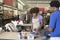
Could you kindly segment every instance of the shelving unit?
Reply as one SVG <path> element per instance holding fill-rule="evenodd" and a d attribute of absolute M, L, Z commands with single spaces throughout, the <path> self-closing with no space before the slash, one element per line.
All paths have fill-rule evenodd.
<path fill-rule="evenodd" d="M 25 5 L 23 4 L 23 2 L 21 2 L 20 0 L 10 0 L 13 1 L 13 5 L 12 4 L 9 4 L 9 3 L 11 3 L 11 2 L 9 2 L 8 0 L 5 0 L 5 3 L 4 0 L 1 0 L 1 2 L 0 2 L 0 18 L 2 20 L 2 22 L 4 25 L 10 21 L 10 19 L 15 17 L 23 13 L 23 11 L 25 11 L 25 8 L 24 7 Z M 7 1 L 8 1 L 8 2 Z M 8 3 L 8 4 L 7 4 Z"/>
<path fill-rule="evenodd" d="M 0 3 L 0 28 L 3 24 L 2 22 L 3 16 L 3 6 L 1 2 Z"/>
<path fill-rule="evenodd" d="M 15 17 L 14 14 L 14 10 L 19 10 L 17 8 L 18 4 L 17 6 L 17 0 L 13 0 L 13 4 L 14 2 L 13 6 L 9 5 L 8 6 L 5 2 L 4 4 L 4 0 L 0 0 L 1 1 L 0 4 L 0 18 L 1 22 L 0 25 L 2 23 L 4 25 L 9 22 L 11 18 Z"/>

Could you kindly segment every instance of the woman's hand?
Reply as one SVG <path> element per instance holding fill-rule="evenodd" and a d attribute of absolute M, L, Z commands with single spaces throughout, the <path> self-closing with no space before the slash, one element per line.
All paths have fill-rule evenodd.
<path fill-rule="evenodd" d="M 45 25 L 44 29 L 47 29 L 48 27 L 48 25 Z"/>

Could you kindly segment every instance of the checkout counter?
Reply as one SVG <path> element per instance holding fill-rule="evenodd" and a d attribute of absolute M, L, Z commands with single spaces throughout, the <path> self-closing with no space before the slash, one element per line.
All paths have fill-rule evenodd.
<path fill-rule="evenodd" d="M 1 32 L 0 35 L 0 39 L 3 40 L 5 39 L 6 40 L 27 40 L 23 38 L 21 39 L 20 39 L 20 35 L 21 36 L 19 32 Z M 19 26 L 30 27 L 31 27 L 32 24 L 24 24 L 22 25 Z M 39 38 L 33 39 L 34 40 L 40 40 L 40 37 L 37 37 Z M 20 32 L 23 33 L 24 33 L 25 32 Z M 24 35 L 25 34 L 23 34 L 23 35 Z"/>
<path fill-rule="evenodd" d="M 20 39 L 19 34 L 18 32 L 5 32 L 0 34 L 0 39 L 5 39 L 12 40 L 27 40 L 23 38 L 21 39 Z M 34 40 L 40 40 L 40 36 L 39 38 L 33 39 Z"/>

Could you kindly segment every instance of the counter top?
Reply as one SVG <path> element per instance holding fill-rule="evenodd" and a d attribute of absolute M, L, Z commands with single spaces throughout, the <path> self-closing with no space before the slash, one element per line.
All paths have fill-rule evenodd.
<path fill-rule="evenodd" d="M 9 39 L 20 40 L 19 35 L 19 33 L 17 32 L 5 32 L 0 34 L 0 39 Z M 39 38 L 35 39 L 36 40 L 40 40 L 40 36 Z M 26 39 L 21 39 L 24 40 Z"/>
<path fill-rule="evenodd" d="M 0 39 L 12 39 L 19 40 L 19 34 L 16 32 L 5 32 L 0 34 Z"/>

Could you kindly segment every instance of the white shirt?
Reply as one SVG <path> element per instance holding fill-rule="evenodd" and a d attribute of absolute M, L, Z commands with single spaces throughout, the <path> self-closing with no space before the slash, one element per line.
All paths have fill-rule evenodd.
<path fill-rule="evenodd" d="M 13 29 L 14 32 L 16 30 L 14 25 L 11 23 L 9 23 L 5 25 L 6 29 L 10 30 L 11 33 Z"/>
<path fill-rule="evenodd" d="M 32 21 L 33 25 L 33 29 L 35 29 L 39 27 L 40 25 L 39 18 L 35 18 L 37 19 L 33 18 Z"/>
<path fill-rule="evenodd" d="M 43 18 L 43 17 L 39 15 L 37 18 L 34 18 L 33 16 L 32 21 L 33 25 L 33 29 L 35 29 L 39 27 L 40 27 L 40 22 Z"/>
<path fill-rule="evenodd" d="M 17 21 L 10 21 L 14 24 L 15 28 L 17 24 Z"/>

